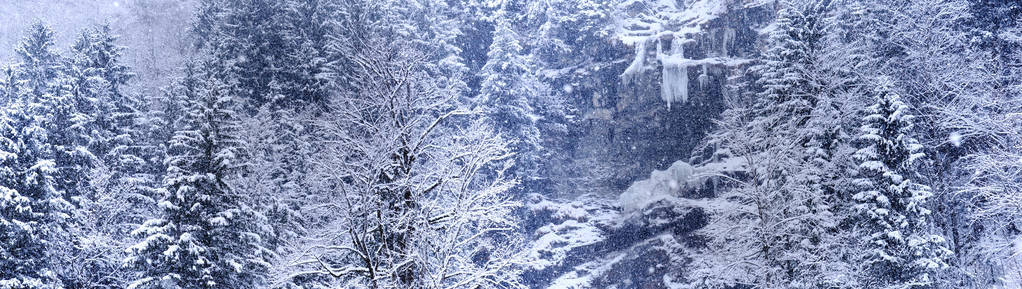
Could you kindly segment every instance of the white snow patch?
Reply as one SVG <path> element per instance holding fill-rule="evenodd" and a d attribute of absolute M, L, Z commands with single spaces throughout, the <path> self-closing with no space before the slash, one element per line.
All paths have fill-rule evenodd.
<path fill-rule="evenodd" d="M 666 170 L 656 170 L 652 172 L 649 179 L 642 180 L 635 182 L 623 193 L 619 197 L 619 203 L 625 211 L 635 211 L 640 210 L 653 203 L 666 198 L 674 198 L 676 193 L 683 187 L 682 183 L 687 185 L 694 170 L 692 166 L 682 161 L 678 161 L 673 164 Z"/>
<path fill-rule="evenodd" d="M 716 162 L 706 164 L 701 166 L 697 168 L 697 172 L 700 176 L 704 176 L 710 174 L 717 174 L 726 172 L 730 172 L 743 171 L 747 169 L 746 165 L 746 161 L 742 158 L 738 157 L 732 157 Z"/>
<path fill-rule="evenodd" d="M 1010 42 L 1018 43 L 1022 43 L 1022 31 L 1018 31 L 1017 29 L 1006 29 L 1006 30 L 1002 32 L 997 36 L 1001 39 Z"/>
<path fill-rule="evenodd" d="M 596 265 L 596 268 L 587 268 L 581 272 L 578 270 L 573 271 L 559 277 L 550 284 L 549 289 L 574 289 L 593 288 L 590 284 L 592 280 L 592 277 L 597 276 L 611 269 L 613 265 L 623 260 L 626 255 L 627 254 L 619 253 L 616 256 L 604 262 L 593 262 L 584 265 Z M 583 265 L 582 267 L 587 267 Z"/>
<path fill-rule="evenodd" d="M 537 195 L 533 195 L 529 197 L 531 198 L 540 200 L 528 204 L 527 207 L 532 211 L 551 211 L 552 217 L 560 219 L 585 219 L 589 214 L 588 210 L 577 203 L 562 203 L 554 202 Z"/>
<path fill-rule="evenodd" d="M 628 189 L 619 196 L 618 201 L 626 213 L 640 210 L 651 204 L 661 200 L 668 200 L 676 202 L 684 202 L 677 196 L 680 191 L 697 187 L 708 177 L 718 176 L 724 173 L 742 171 L 746 170 L 745 160 L 738 158 L 729 158 L 716 162 L 708 163 L 695 168 L 682 160 L 674 163 L 666 170 L 656 170 L 651 173 L 650 178 L 634 182 Z M 688 202 L 693 200 L 684 200 Z"/>
<path fill-rule="evenodd" d="M 565 84 L 562 88 L 562 89 L 565 93 L 570 94 L 574 91 L 574 86 L 570 84 Z"/>
<path fill-rule="evenodd" d="M 575 248 L 592 244 L 603 240 L 604 238 L 600 230 L 592 225 L 578 222 L 574 220 L 568 220 L 560 224 L 551 224 L 537 229 L 536 234 L 541 236 L 533 244 L 534 249 L 530 251 L 526 258 L 529 266 L 536 270 L 542 270 L 557 263 L 567 257 L 567 253 Z"/>
<path fill-rule="evenodd" d="M 956 147 L 960 147 L 961 145 L 962 140 L 962 136 L 959 132 L 954 132 L 949 135 L 949 142 Z"/>
<path fill-rule="evenodd" d="M 756 31 L 760 35 L 769 35 L 773 33 L 778 27 L 776 23 L 772 23 L 768 25 L 761 28 Z"/>

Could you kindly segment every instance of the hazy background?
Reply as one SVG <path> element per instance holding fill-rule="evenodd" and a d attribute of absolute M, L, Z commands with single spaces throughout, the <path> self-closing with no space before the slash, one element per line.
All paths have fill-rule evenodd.
<path fill-rule="evenodd" d="M 105 23 L 109 23 L 116 34 L 121 36 L 119 44 L 126 47 L 124 62 L 137 74 L 136 89 L 148 91 L 164 85 L 170 79 L 169 74 L 174 72 L 181 64 L 184 55 L 188 53 L 190 42 L 187 33 L 195 4 L 193 0 L 0 0 L 0 63 L 16 62 L 14 48 L 28 27 L 36 21 L 44 21 L 56 32 L 57 46 L 60 51 L 66 51 L 83 28 Z"/>

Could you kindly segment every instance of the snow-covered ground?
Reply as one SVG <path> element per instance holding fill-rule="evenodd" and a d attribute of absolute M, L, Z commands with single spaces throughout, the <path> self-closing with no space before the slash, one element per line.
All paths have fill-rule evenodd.
<path fill-rule="evenodd" d="M 527 276 L 535 282 L 534 286 L 552 288 L 632 288 L 641 284 L 657 284 L 664 288 L 684 288 L 685 266 L 691 246 L 696 240 L 688 235 L 705 224 L 705 207 L 715 205 L 714 199 L 692 199 L 686 197 L 706 183 L 707 178 L 743 169 L 742 163 L 736 158 L 695 167 L 679 160 L 666 169 L 653 171 L 648 179 L 636 181 L 616 199 L 586 195 L 564 202 L 533 194 L 527 206 L 535 223 L 544 224 L 535 230 L 526 260 L 529 270 Z"/>

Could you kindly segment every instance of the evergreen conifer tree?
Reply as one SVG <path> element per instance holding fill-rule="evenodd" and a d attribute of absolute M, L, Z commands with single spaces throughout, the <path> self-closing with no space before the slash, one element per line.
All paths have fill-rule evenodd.
<path fill-rule="evenodd" d="M 503 9 L 497 12 L 495 29 L 493 33 L 493 40 L 487 54 L 488 58 L 480 73 L 482 80 L 480 94 L 476 103 L 482 107 L 489 121 L 500 135 L 508 139 L 517 140 L 511 146 L 517 158 L 516 168 L 513 173 L 528 188 L 530 181 L 536 174 L 539 160 L 537 158 L 541 148 L 540 133 L 536 125 L 536 115 L 533 103 L 535 91 L 526 82 L 529 77 L 529 68 L 526 57 L 522 53 L 522 47 L 517 39 L 518 35 L 512 28 L 510 16 Z"/>
<path fill-rule="evenodd" d="M 33 288 L 64 288 L 57 275 L 57 263 L 51 258 L 59 236 L 64 232 L 70 206 L 62 197 L 62 193 L 56 190 L 53 182 L 56 171 L 45 129 L 40 126 L 39 118 L 29 114 L 25 102 L 19 102 L 6 107 L 0 115 L 0 273 L 0 287 L 24 289 Z"/>
<path fill-rule="evenodd" d="M 926 200 L 933 195 L 928 187 L 915 181 L 918 163 L 925 155 L 920 144 L 912 135 L 913 119 L 910 109 L 891 88 L 890 84 L 882 81 L 876 91 L 876 103 L 868 108 L 858 139 L 864 146 L 855 153 L 855 159 L 860 162 L 859 169 L 861 177 L 855 181 L 861 190 L 852 197 L 857 202 L 855 208 L 861 215 L 863 221 L 859 226 L 865 234 L 865 264 L 872 269 L 863 282 L 871 287 L 924 287 L 933 282 L 932 273 L 947 266 L 944 259 L 949 252 L 944 246 L 942 237 L 931 233 L 932 227 Z"/>
<path fill-rule="evenodd" d="M 26 83 L 24 88 L 34 97 L 40 97 L 46 94 L 52 93 L 56 85 L 55 81 L 58 77 L 61 71 L 61 58 L 54 50 L 54 32 L 47 26 L 41 22 L 36 22 L 29 28 L 28 33 L 25 38 L 21 40 L 16 48 L 16 52 L 22 62 L 20 68 L 23 79 Z"/>
<path fill-rule="evenodd" d="M 207 85 L 198 98 L 190 100 L 182 128 L 174 134 L 166 162 L 168 166 L 163 197 L 158 204 L 163 212 L 162 217 L 147 221 L 133 233 L 145 239 L 129 249 L 131 256 L 125 261 L 142 272 L 142 277 L 132 283 L 132 287 L 153 288 L 181 287 L 186 288 L 253 288 L 263 285 L 267 266 L 262 240 L 264 218 L 247 206 L 245 193 L 236 191 L 229 185 L 242 163 L 243 153 L 236 137 L 238 126 L 235 114 L 231 109 L 231 96 L 223 94 L 223 85 Z"/>

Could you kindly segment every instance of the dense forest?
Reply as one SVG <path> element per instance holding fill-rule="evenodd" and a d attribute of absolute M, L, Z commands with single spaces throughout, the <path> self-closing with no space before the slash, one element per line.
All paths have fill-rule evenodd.
<path fill-rule="evenodd" d="M 34 0 L 0 0 L 0 224 L 0 289 L 221 288 L 1017 288 L 1022 287 L 1022 3 L 1011 0 Z"/>

